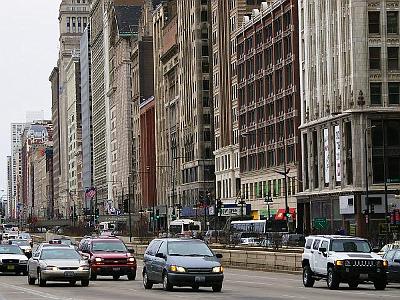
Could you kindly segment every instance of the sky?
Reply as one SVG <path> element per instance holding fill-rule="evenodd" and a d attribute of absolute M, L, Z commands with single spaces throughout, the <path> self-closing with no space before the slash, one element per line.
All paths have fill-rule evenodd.
<path fill-rule="evenodd" d="M 51 88 L 48 78 L 57 61 L 58 53 L 58 10 L 61 0 L 13 0 L 11 1 L 1 1 L 0 16 L 0 132 L 0 189 L 7 190 L 7 156 L 11 155 L 10 126 L 11 122 L 25 122 L 25 111 L 44 111 L 46 118 L 51 118 Z"/>

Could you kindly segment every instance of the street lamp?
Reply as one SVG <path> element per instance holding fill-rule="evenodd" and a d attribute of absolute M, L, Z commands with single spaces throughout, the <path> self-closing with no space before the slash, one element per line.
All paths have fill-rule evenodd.
<path fill-rule="evenodd" d="M 364 138 L 365 158 L 365 172 L 366 198 L 367 212 L 366 216 L 367 220 L 367 227 L 368 225 L 367 231 L 369 234 L 369 225 L 370 221 L 369 216 L 370 210 L 369 191 L 369 185 L 368 166 L 368 151 L 367 134 L 369 130 L 371 130 L 377 126 L 373 125 L 364 129 Z"/>

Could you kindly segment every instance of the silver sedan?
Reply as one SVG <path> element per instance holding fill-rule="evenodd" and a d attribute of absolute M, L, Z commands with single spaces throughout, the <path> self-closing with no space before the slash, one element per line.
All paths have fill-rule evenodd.
<path fill-rule="evenodd" d="M 68 282 L 73 286 L 77 281 L 81 281 L 82 286 L 88 286 L 89 284 L 90 269 L 87 261 L 74 249 L 67 247 L 58 247 L 54 246 L 42 247 L 39 246 L 28 262 L 28 283 L 33 286 L 37 279 L 39 286 L 45 286 L 48 281 L 57 281 Z"/>

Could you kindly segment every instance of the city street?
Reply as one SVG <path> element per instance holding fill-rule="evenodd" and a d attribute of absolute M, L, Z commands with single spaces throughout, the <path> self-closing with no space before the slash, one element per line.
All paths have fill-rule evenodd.
<path fill-rule="evenodd" d="M 142 277 L 139 273 L 136 281 L 130 283 L 126 280 L 114 281 L 110 278 L 101 278 L 97 281 L 91 282 L 89 287 L 85 288 L 79 286 L 71 287 L 63 283 L 50 283 L 47 287 L 29 286 L 24 276 L 14 276 L 0 275 L 0 300 L 7 300 L 66 299 L 111 299 L 115 300 L 134 299 L 239 299 L 335 299 L 400 299 L 400 285 L 391 285 L 384 291 L 375 291 L 372 285 L 362 285 L 358 290 L 350 290 L 346 284 L 342 284 L 341 289 L 336 291 L 327 290 L 325 281 L 317 282 L 314 288 L 303 288 L 300 275 L 295 275 L 275 273 L 268 273 L 243 270 L 227 269 L 222 293 L 214 293 L 208 288 L 203 288 L 194 293 L 190 288 L 182 288 L 176 289 L 172 292 L 164 292 L 160 285 L 155 285 L 152 290 L 144 290 L 141 281 Z"/>

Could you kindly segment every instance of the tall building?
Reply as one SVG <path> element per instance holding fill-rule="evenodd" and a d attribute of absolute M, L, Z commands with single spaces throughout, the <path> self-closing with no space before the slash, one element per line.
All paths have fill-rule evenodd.
<path fill-rule="evenodd" d="M 36 121 L 44 120 L 44 111 L 42 110 L 40 111 L 27 111 L 26 114 L 26 118 L 25 122 L 28 123 L 28 124 L 33 122 Z"/>
<path fill-rule="evenodd" d="M 7 156 L 7 207 L 6 205 L 7 210 L 5 215 L 7 219 L 8 218 L 12 217 L 12 211 L 13 213 L 12 204 L 12 194 L 13 190 L 12 185 L 12 158 L 11 156 Z"/>
<path fill-rule="evenodd" d="M 179 46 L 178 56 L 179 66 L 178 76 L 179 80 L 180 114 L 179 135 L 181 151 L 180 167 L 182 174 L 180 202 L 183 207 L 184 216 L 193 214 L 193 205 L 205 202 L 207 197 L 214 197 L 214 152 L 213 124 L 212 120 L 213 110 L 209 100 L 212 96 L 212 88 L 213 84 L 210 67 L 211 63 L 211 8 L 210 1 L 205 0 L 199 1 L 191 1 L 177 0 L 177 7 L 178 33 L 177 37 Z"/>
<path fill-rule="evenodd" d="M 59 57 L 57 65 L 59 77 L 58 82 L 59 87 L 58 92 L 58 105 L 54 106 L 52 116 L 57 118 L 57 125 L 56 123 L 57 133 L 55 138 L 54 158 L 59 161 L 55 163 L 60 165 L 53 170 L 59 176 L 55 180 L 55 194 L 57 198 L 55 202 L 56 207 L 54 212 L 61 214 L 60 210 L 68 200 L 68 140 L 68 128 L 67 85 L 67 67 L 70 62 L 72 55 L 75 50 L 79 49 L 81 36 L 88 23 L 89 13 L 89 0 L 83 0 L 79 1 L 71 0 L 62 0 L 60 5 L 59 14 L 59 42 L 60 44 Z M 56 81 L 51 75 L 52 82 Z"/>
<path fill-rule="evenodd" d="M 399 12 L 399 1 L 364 1 L 360 0 L 338 1 L 314 1 L 304 0 L 299 2 L 300 18 L 301 101 L 301 129 L 303 168 L 303 186 L 304 192 L 298 195 L 298 205 L 303 207 L 304 214 L 303 226 L 305 230 L 310 231 L 316 218 L 326 219 L 328 226 L 320 229 L 321 232 L 333 232 L 342 226 L 351 234 L 376 238 L 387 231 L 385 214 L 400 206 L 394 195 L 400 188 L 400 119 Z"/>
<path fill-rule="evenodd" d="M 21 163 L 21 137 L 24 129 L 26 125 L 25 123 L 11 123 L 11 158 L 12 178 L 11 189 L 12 187 L 12 192 L 10 200 L 10 211 L 14 211 L 13 218 L 17 216 L 15 215 L 17 204 L 23 200 L 17 197 L 17 183 L 19 178 L 22 174 Z"/>
<path fill-rule="evenodd" d="M 176 0 L 165 1 L 155 9 L 153 16 L 153 42 L 154 64 L 154 82 L 156 137 L 156 165 L 165 167 L 157 167 L 156 172 L 157 200 L 160 205 L 167 205 L 173 208 L 170 214 L 176 214 L 173 209 L 180 201 L 177 197 L 180 193 L 180 184 L 181 180 L 180 163 L 181 161 L 179 133 L 180 119 L 180 105 L 178 75 L 179 63 L 178 55 L 179 47 L 177 37 L 178 30 L 177 7 Z"/>
<path fill-rule="evenodd" d="M 300 147 L 298 127 L 300 123 L 299 67 L 298 50 L 298 16 L 297 1 L 291 0 L 277 0 L 271 4 L 264 2 L 258 9 L 254 9 L 251 16 L 247 17 L 237 36 L 237 66 L 239 129 L 241 190 L 240 199 L 251 205 L 252 214 L 253 218 L 268 218 L 273 215 L 275 219 L 286 219 L 285 213 L 291 213 L 294 221 L 296 216 L 296 199 L 294 195 L 300 191 L 299 180 L 301 180 L 300 167 Z M 264 201 L 266 197 L 272 198 L 271 210 L 267 210 Z M 295 226 L 293 221 L 291 228 Z"/>
<path fill-rule="evenodd" d="M 82 184 L 84 191 L 93 186 L 93 145 L 92 110 L 91 69 L 91 50 L 89 42 L 90 40 L 90 28 L 88 25 L 81 38 L 80 45 L 80 62 L 81 70 L 80 68 L 81 78 L 81 105 L 82 127 Z M 89 199 L 85 199 L 84 209 L 90 208 L 90 204 Z"/>
<path fill-rule="evenodd" d="M 67 193 L 67 202 L 65 206 L 67 211 L 63 214 L 69 216 L 70 216 L 74 210 L 77 215 L 82 215 L 83 207 L 83 198 L 84 192 L 82 184 L 82 141 L 81 108 L 81 85 L 80 60 L 79 51 L 74 51 L 66 70 L 67 105 L 68 135 L 67 148 L 68 146 L 68 183 L 67 190 L 63 191 Z"/>
<path fill-rule="evenodd" d="M 215 149 L 216 199 L 220 199 L 223 202 L 236 202 L 240 193 L 241 186 L 240 182 L 239 151 L 239 116 L 237 96 L 237 78 L 236 67 L 237 63 L 236 46 L 236 35 L 243 22 L 244 16 L 251 13 L 253 9 L 259 9 L 262 1 L 250 1 L 240 0 L 236 1 L 226 0 L 221 1 L 215 0 L 211 0 L 212 30 L 212 45 L 213 61 L 212 65 L 213 79 L 214 128 L 215 130 Z"/>

